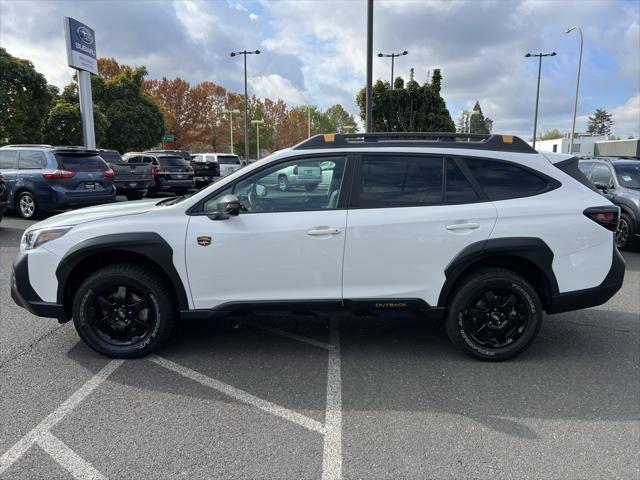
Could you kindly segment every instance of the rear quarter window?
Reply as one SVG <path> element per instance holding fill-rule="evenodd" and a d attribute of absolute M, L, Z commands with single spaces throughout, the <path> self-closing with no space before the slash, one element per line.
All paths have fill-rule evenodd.
<path fill-rule="evenodd" d="M 489 199 L 494 201 L 532 196 L 543 193 L 558 187 L 559 183 L 548 179 L 529 170 L 513 164 L 497 160 L 464 158 L 465 163 Z"/>
<path fill-rule="evenodd" d="M 19 152 L 18 169 L 39 169 L 46 168 L 47 164 L 45 154 L 39 151 L 31 151 L 23 150 Z"/>

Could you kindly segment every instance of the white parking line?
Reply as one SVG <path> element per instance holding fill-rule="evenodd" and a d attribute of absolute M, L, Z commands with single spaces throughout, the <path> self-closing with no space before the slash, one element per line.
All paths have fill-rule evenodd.
<path fill-rule="evenodd" d="M 35 442 L 76 479 L 81 480 L 106 480 L 106 478 L 89 463 L 76 454 L 72 449 L 59 439 L 48 431 L 44 431 Z"/>
<path fill-rule="evenodd" d="M 12 465 L 12 464 L 23 456 L 29 448 L 59 422 L 69 413 L 85 398 L 90 394 L 114 372 L 125 360 L 112 360 L 68 398 L 55 410 L 0 457 L 0 475 Z"/>
<path fill-rule="evenodd" d="M 275 327 L 268 326 L 252 321 L 247 321 L 242 323 L 244 323 L 253 327 L 259 329 L 281 336 L 305 343 L 327 350 L 331 350 L 333 348 L 331 344 L 323 342 L 310 338 L 293 333 L 288 332 Z"/>
<path fill-rule="evenodd" d="M 337 318 L 332 318 L 330 326 L 330 339 L 332 347 L 328 355 L 327 385 L 325 423 L 326 432 L 324 437 L 323 460 L 322 480 L 337 480 L 342 478 L 342 441 L 341 437 L 342 427 L 341 371 L 340 344 L 340 335 L 339 324 Z"/>
<path fill-rule="evenodd" d="M 249 404 L 273 415 L 278 416 L 310 430 L 325 434 L 325 427 L 320 422 L 288 409 L 253 395 L 247 392 L 173 362 L 165 358 L 155 355 L 151 355 L 147 359 L 172 371 L 242 402 Z"/>

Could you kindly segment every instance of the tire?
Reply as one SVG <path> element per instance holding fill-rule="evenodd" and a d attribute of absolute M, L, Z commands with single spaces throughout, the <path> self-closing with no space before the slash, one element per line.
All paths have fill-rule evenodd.
<path fill-rule="evenodd" d="M 636 244 L 635 233 L 636 235 L 635 226 L 633 220 L 627 213 L 622 213 L 620 217 L 620 224 L 615 234 L 616 243 L 619 250 L 631 250 Z"/>
<path fill-rule="evenodd" d="M 132 358 L 144 356 L 160 347 L 169 338 L 177 311 L 171 291 L 157 275 L 145 268 L 135 264 L 123 263 L 105 267 L 95 272 L 85 279 L 77 290 L 73 301 L 72 314 L 75 327 L 80 337 L 95 351 L 111 358 Z M 103 317 L 103 322 L 97 319 Z"/>
<path fill-rule="evenodd" d="M 316 190 L 318 186 L 318 184 L 307 184 L 309 185 L 305 185 L 305 190 L 308 192 L 312 192 Z"/>
<path fill-rule="evenodd" d="M 510 270 L 502 269 L 486 269 L 467 277 L 455 292 L 447 308 L 446 321 L 446 331 L 453 343 L 474 358 L 492 361 L 500 361 L 513 358 L 528 348 L 536 337 L 542 325 L 542 307 L 538 294 L 524 278 Z"/>
<path fill-rule="evenodd" d="M 20 217 L 27 219 L 32 219 L 37 218 L 40 214 L 40 210 L 34 196 L 31 192 L 26 191 L 21 193 L 18 197 L 16 201 L 16 210 Z"/>
<path fill-rule="evenodd" d="M 286 175 L 280 175 L 278 178 L 278 189 L 281 191 L 288 191 L 289 189 L 289 184 L 288 179 Z"/>
<path fill-rule="evenodd" d="M 127 200 L 131 201 L 135 200 L 139 200 L 143 198 L 146 192 L 144 191 L 128 191 L 125 193 Z"/>

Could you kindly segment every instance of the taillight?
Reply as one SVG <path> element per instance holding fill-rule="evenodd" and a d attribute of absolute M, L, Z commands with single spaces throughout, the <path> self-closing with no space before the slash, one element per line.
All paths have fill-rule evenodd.
<path fill-rule="evenodd" d="M 293 175 L 298 175 L 298 166 L 295 166 L 293 169 Z"/>
<path fill-rule="evenodd" d="M 48 180 L 59 179 L 68 179 L 73 178 L 76 174 L 76 172 L 72 171 L 58 169 L 56 170 L 42 173 L 43 178 Z"/>
<path fill-rule="evenodd" d="M 588 208 L 583 212 L 587 217 L 607 229 L 615 232 L 619 226 L 620 212 L 620 208 L 616 206 L 603 206 L 601 207 L 592 207 Z"/>
<path fill-rule="evenodd" d="M 114 172 L 113 170 L 109 168 L 109 169 L 102 171 L 102 175 L 105 177 L 109 178 L 113 178 L 114 176 Z"/>

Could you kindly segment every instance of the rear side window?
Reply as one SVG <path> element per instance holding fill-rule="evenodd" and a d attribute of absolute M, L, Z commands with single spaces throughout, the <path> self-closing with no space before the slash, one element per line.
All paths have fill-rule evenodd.
<path fill-rule="evenodd" d="M 46 168 L 46 159 L 44 153 L 39 151 L 20 151 L 18 164 L 20 169 L 39 169 Z"/>
<path fill-rule="evenodd" d="M 240 160 L 238 156 L 232 155 L 218 155 L 218 163 L 221 164 L 227 164 L 238 165 L 240 164 Z"/>
<path fill-rule="evenodd" d="M 14 150 L 15 151 L 7 150 L 0 150 L 0 169 L 16 169 L 16 163 L 18 152 Z"/>
<path fill-rule="evenodd" d="M 67 154 L 57 153 L 55 155 L 60 167 L 66 170 L 79 172 L 103 171 L 108 169 L 109 167 L 101 157 L 97 155 L 75 154 Z"/>
<path fill-rule="evenodd" d="M 458 204 L 473 203 L 479 201 L 479 197 L 468 180 L 463 173 L 452 159 L 448 159 L 446 169 L 445 203 L 450 204 Z"/>
<path fill-rule="evenodd" d="M 429 205 L 442 203 L 443 197 L 443 159 L 436 157 L 404 156 L 364 156 L 361 163 L 361 182 L 359 196 L 359 206 L 363 208 L 408 207 Z"/>
<path fill-rule="evenodd" d="M 474 159 L 467 158 L 463 160 L 490 200 L 501 200 L 531 196 L 542 193 L 551 189 L 550 183 L 544 178 L 530 171 L 515 165 L 496 160 Z"/>

